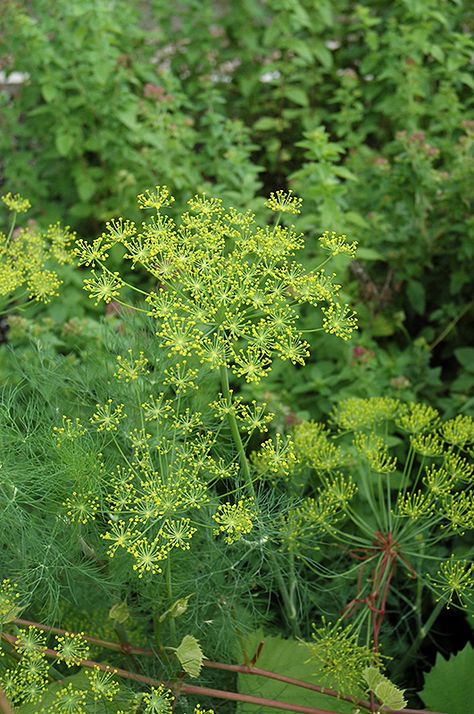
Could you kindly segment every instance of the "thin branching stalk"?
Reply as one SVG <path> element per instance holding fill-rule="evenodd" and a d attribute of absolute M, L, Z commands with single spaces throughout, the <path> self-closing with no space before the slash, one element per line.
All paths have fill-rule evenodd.
<path fill-rule="evenodd" d="M 248 463 L 236 418 L 232 410 L 228 410 L 228 420 L 232 436 L 238 455 L 241 468 L 244 478 L 246 487 L 251 497 L 255 496 L 255 492 Z M 227 367 L 223 366 L 220 369 L 220 377 L 223 396 L 230 408 L 232 405 L 232 396 L 229 385 L 229 380 Z"/>
<path fill-rule="evenodd" d="M 416 654 L 423 641 L 436 621 L 445 605 L 445 601 L 442 597 L 437 603 L 427 620 L 420 628 L 417 636 L 407 651 L 397 667 L 395 674 L 403 671 L 405 667 L 409 665 Z"/>

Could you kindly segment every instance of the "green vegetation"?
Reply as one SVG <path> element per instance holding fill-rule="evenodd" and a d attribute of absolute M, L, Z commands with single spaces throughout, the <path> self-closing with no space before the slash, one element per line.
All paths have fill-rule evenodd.
<path fill-rule="evenodd" d="M 474 600 L 474 463 L 472 300 L 473 219 L 472 9 L 466 2 L 286 0 L 170 3 L 115 0 L 6 0 L 0 54 L 0 169 L 4 187 L 0 252 L 0 712 L 254 714 L 278 709 L 313 714 L 435 712 L 462 714 L 470 701 Z"/>

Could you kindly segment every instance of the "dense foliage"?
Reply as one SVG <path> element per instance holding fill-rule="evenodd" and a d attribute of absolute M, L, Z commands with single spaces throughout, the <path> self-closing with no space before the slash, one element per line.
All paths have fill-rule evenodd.
<path fill-rule="evenodd" d="M 285 0 L 177 3 L 115 0 L 5 0 L 0 50 L 0 173 L 3 185 L 0 247 L 0 712 L 181 712 L 251 714 L 274 707 L 315 714 L 398 711 L 424 705 L 446 714 L 464 714 L 473 659 L 474 575 L 473 555 L 474 349 L 468 345 L 472 311 L 474 117 L 472 111 L 472 8 L 465 1 Z"/>

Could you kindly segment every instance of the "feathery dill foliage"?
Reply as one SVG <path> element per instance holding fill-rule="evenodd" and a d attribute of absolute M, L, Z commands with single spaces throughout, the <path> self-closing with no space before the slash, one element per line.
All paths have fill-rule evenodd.
<path fill-rule="evenodd" d="M 59 224 L 50 225 L 44 233 L 34 222 L 15 230 L 17 216 L 28 211 L 31 206 L 29 201 L 18 194 L 9 193 L 1 197 L 2 201 L 12 215 L 7 234 L 0 231 L 0 307 L 13 299 L 16 303 L 31 300 L 47 303 L 58 294 L 61 281 L 54 269 L 55 264 L 63 265 L 72 262 L 70 246 L 75 237 L 67 228 L 61 228 Z"/>

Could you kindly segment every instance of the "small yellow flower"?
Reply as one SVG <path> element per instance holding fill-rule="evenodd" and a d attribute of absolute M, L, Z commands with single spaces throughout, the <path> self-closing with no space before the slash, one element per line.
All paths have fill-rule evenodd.
<path fill-rule="evenodd" d="M 300 198 L 292 195 L 294 191 L 290 190 L 286 192 L 278 190 L 275 192 L 271 192 L 269 199 L 265 202 L 265 206 L 275 212 L 287 213 L 296 215 L 300 213 L 303 200 Z"/>
<path fill-rule="evenodd" d="M 244 499 L 240 499 L 236 504 L 227 503 L 221 504 L 213 518 L 219 526 L 214 531 L 215 535 L 225 534 L 224 540 L 230 544 L 234 543 L 241 539 L 243 535 L 250 533 L 252 531 L 254 518 L 253 503 Z"/>
<path fill-rule="evenodd" d="M 18 213 L 22 213 L 27 212 L 31 208 L 31 204 L 29 200 L 23 197 L 18 193 L 14 195 L 10 192 L 0 198 L 10 211 Z"/>

